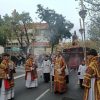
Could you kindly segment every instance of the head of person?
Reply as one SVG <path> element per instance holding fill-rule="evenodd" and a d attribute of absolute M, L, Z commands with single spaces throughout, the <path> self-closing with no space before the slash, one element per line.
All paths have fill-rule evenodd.
<path fill-rule="evenodd" d="M 48 59 L 48 55 L 45 55 L 45 61 L 49 60 Z"/>
<path fill-rule="evenodd" d="M 97 51 L 94 49 L 90 49 L 88 52 L 87 57 L 88 59 L 94 57 L 98 55 Z"/>
<path fill-rule="evenodd" d="M 81 64 L 84 65 L 85 65 L 85 60 L 82 60 Z"/>
<path fill-rule="evenodd" d="M 10 56 L 8 53 L 4 53 L 3 56 L 3 60 L 9 60 Z"/>

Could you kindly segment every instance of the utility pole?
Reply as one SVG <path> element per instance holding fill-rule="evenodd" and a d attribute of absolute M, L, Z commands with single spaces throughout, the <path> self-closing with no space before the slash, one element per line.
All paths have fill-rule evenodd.
<path fill-rule="evenodd" d="M 79 16 L 81 17 L 83 23 L 84 24 L 80 25 L 80 29 L 79 30 L 80 32 L 83 36 L 84 48 L 84 52 L 83 50 L 84 54 L 84 59 L 86 62 L 86 47 L 85 40 L 86 42 L 85 31 L 85 19 L 87 12 L 87 11 L 84 6 L 83 0 L 80 0 L 80 4 L 81 8 L 79 12 Z M 80 21 L 80 23 L 81 23 L 81 22 Z"/>

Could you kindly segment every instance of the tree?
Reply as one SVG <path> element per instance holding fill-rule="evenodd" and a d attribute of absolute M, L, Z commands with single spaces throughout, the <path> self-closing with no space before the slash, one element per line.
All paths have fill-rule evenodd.
<path fill-rule="evenodd" d="M 0 33 L 0 46 L 1 44 L 4 48 L 7 42 L 6 36 L 4 34 Z"/>
<path fill-rule="evenodd" d="M 53 46 L 57 44 L 58 44 L 60 39 L 62 40 L 64 38 L 70 38 L 71 37 L 71 33 L 69 32 L 73 27 L 74 26 L 70 21 L 66 21 L 65 17 L 60 14 L 57 14 L 55 11 L 48 8 L 45 8 L 39 4 L 40 5 L 37 5 L 38 8 L 36 14 L 37 12 L 38 16 L 41 20 L 42 21 L 44 21 L 48 23 L 50 32 L 51 33 L 50 38 L 50 42 L 51 46 Z"/>
<path fill-rule="evenodd" d="M 57 34 L 53 33 L 50 35 L 50 39 L 51 49 L 51 53 L 52 53 L 55 45 L 59 43 L 59 36 Z"/>
<path fill-rule="evenodd" d="M 100 0 L 84 0 L 88 5 L 88 7 L 86 7 L 87 9 L 98 12 L 99 10 L 100 12 Z"/>
<path fill-rule="evenodd" d="M 89 26 L 88 29 L 89 39 L 95 42 L 96 43 L 95 46 L 96 44 L 96 49 L 99 49 L 100 45 L 99 42 L 100 44 L 100 0 L 84 0 L 86 4 L 87 3 L 88 5 L 89 6 L 85 5 L 86 8 L 89 12 L 89 16 L 91 23 L 87 26 Z"/>
<path fill-rule="evenodd" d="M 15 9 L 12 13 L 11 20 L 10 20 L 12 31 L 13 37 L 16 37 L 17 41 L 18 40 L 22 50 L 26 53 L 28 47 L 30 43 L 29 35 L 27 31 L 29 29 L 27 28 L 32 22 L 32 20 L 28 12 L 22 12 L 20 15 Z"/>
<path fill-rule="evenodd" d="M 90 25 L 89 26 L 88 32 L 89 36 L 89 39 L 95 42 L 97 47 L 98 47 L 99 50 L 100 48 L 99 49 L 100 45 L 100 16 L 96 17 L 98 18 L 95 18 L 92 20 Z"/>
<path fill-rule="evenodd" d="M 1 45 L 5 47 L 6 43 L 7 43 L 7 39 L 9 39 L 10 41 L 11 37 L 10 39 L 11 35 L 11 29 L 10 24 L 11 26 L 10 21 L 11 18 L 6 14 L 5 17 L 4 15 L 2 19 L 0 16 L 0 45 Z"/>
<path fill-rule="evenodd" d="M 14 33 L 17 38 L 17 39 L 19 42 L 21 46 L 21 49 L 25 52 L 26 52 L 28 47 L 30 43 L 29 35 L 27 31 L 28 30 L 27 26 L 28 28 L 28 25 L 32 23 L 32 20 L 29 14 L 30 13 L 24 12 L 23 11 L 20 15 L 15 9 L 12 13 L 12 25 L 13 31 Z M 26 44 L 26 49 L 25 47 Z"/>
<path fill-rule="evenodd" d="M 6 13 L 5 16 L 4 15 L 2 19 L 0 15 L 0 35 L 1 33 L 0 41 L 2 37 L 5 41 L 4 43 L 6 44 L 7 41 L 13 42 L 14 39 L 17 39 L 19 41 L 20 47 L 24 52 L 25 54 L 30 43 L 30 40 L 29 33 L 27 32 L 28 28 L 27 27 L 31 24 L 32 20 L 28 12 L 23 12 L 20 14 L 15 10 L 13 11 L 11 16 L 8 16 Z"/>

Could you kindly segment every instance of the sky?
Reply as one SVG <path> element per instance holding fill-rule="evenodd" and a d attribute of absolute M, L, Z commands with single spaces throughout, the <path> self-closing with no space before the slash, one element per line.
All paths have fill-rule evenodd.
<path fill-rule="evenodd" d="M 74 27 L 71 32 L 74 32 L 75 29 L 78 35 L 79 33 L 79 31 L 78 31 L 80 27 L 79 21 L 79 17 L 80 19 L 78 12 L 79 14 L 79 9 L 76 8 L 79 8 L 79 0 L 78 1 L 72 0 L 0 0 L 0 15 L 3 16 L 7 13 L 9 15 L 11 15 L 12 11 L 15 9 L 20 13 L 24 11 L 25 12 L 29 12 L 34 22 L 37 22 L 38 20 L 36 13 L 35 13 L 37 9 L 37 4 L 40 4 L 44 6 L 44 7 L 48 7 L 49 9 L 53 9 L 58 13 L 64 15 L 62 16 L 66 16 L 66 20 L 67 20 L 71 21 L 74 25 Z"/>

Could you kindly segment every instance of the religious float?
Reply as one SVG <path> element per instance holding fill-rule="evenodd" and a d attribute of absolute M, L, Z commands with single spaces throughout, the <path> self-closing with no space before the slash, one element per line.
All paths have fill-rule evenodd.
<path fill-rule="evenodd" d="M 63 45 L 63 49 L 62 52 L 68 67 L 70 68 L 77 69 L 81 63 L 81 61 L 85 58 L 84 55 L 84 42 L 80 40 L 78 40 L 78 38 L 75 32 L 74 35 L 72 37 L 72 42 L 68 43 L 65 43 L 65 45 Z M 86 55 L 87 53 L 91 48 L 93 46 L 90 44 L 94 44 L 89 41 L 85 41 L 85 45 Z"/>

